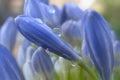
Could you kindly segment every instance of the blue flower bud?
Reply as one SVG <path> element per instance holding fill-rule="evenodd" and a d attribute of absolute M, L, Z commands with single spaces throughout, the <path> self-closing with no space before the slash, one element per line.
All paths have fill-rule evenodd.
<path fill-rule="evenodd" d="M 36 49 L 33 49 L 30 45 L 27 49 L 26 56 L 26 61 L 23 67 L 23 73 L 25 77 L 26 80 L 36 80 L 36 75 L 35 77 L 34 71 L 32 67 L 31 62 L 32 57 L 35 50 Z"/>
<path fill-rule="evenodd" d="M 25 79 L 26 80 L 37 80 L 35 75 L 34 72 L 34 71 L 31 65 L 31 62 L 26 62 L 23 67 L 23 72 Z"/>
<path fill-rule="evenodd" d="M 41 48 L 38 48 L 35 52 L 32 57 L 32 66 L 34 70 L 35 74 L 37 74 L 44 80 L 53 80 L 54 78 L 54 67 L 49 55 L 45 52 L 43 48 L 39 47 Z"/>
<path fill-rule="evenodd" d="M 0 35 L 1 39 L 0 37 L 0 43 L 3 45 L 12 52 L 16 41 L 17 28 L 15 24 L 14 19 L 11 17 L 9 17 L 4 24 L 1 29 L 1 34 L 0 32 L 1 37 Z"/>
<path fill-rule="evenodd" d="M 77 26 L 77 22 L 72 20 L 68 20 L 70 21 L 67 21 L 62 25 L 61 30 L 63 35 L 68 38 L 76 39 L 80 40 L 81 38 L 81 28 L 78 24 Z"/>
<path fill-rule="evenodd" d="M 114 30 L 111 31 L 111 36 L 113 44 L 114 44 L 114 42 L 118 40 L 117 36 Z"/>
<path fill-rule="evenodd" d="M 86 10 L 83 15 L 81 19 L 81 23 L 83 23 L 80 25 L 84 27 L 84 39 L 86 43 L 86 46 L 89 52 L 91 58 L 98 71 L 100 75 L 102 80 L 110 80 L 113 69 L 114 63 L 113 47 L 112 45 L 111 34 L 110 30 L 111 31 L 109 26 L 108 24 L 102 16 L 95 11 L 91 10 Z"/>
<path fill-rule="evenodd" d="M 63 35 L 63 36 L 65 39 L 66 40 L 71 44 L 73 45 L 71 46 L 74 46 L 78 48 L 80 48 L 82 38 L 81 33 L 81 28 L 79 24 L 78 26 L 78 22 L 71 20 L 67 21 L 61 26 L 61 31 Z"/>
<path fill-rule="evenodd" d="M 67 3 L 63 6 L 62 11 L 62 21 L 61 19 L 62 23 L 67 20 L 72 20 L 70 19 L 75 20 L 77 21 L 80 20 L 81 16 L 83 12 L 76 4 L 72 3 Z"/>
<path fill-rule="evenodd" d="M 113 45 L 114 53 L 115 54 L 120 54 L 120 41 L 116 40 L 118 41 L 115 41 Z"/>
<path fill-rule="evenodd" d="M 25 38 L 22 44 L 19 49 L 17 56 L 17 62 L 20 68 L 22 68 L 26 60 L 26 53 L 28 46 L 30 46 L 31 43 L 29 43 L 31 42 L 26 39 Z"/>
<path fill-rule="evenodd" d="M 55 63 L 54 65 L 55 67 L 56 74 L 58 75 L 59 79 L 60 80 L 70 80 L 68 78 L 70 75 L 70 71 L 72 66 L 70 61 L 64 59 L 60 57 Z"/>
<path fill-rule="evenodd" d="M 24 15 L 36 18 L 38 18 L 42 19 L 41 11 L 40 8 L 40 4 L 42 0 L 25 0 L 24 7 Z M 43 0 L 43 1 L 44 1 L 45 0 Z"/>
<path fill-rule="evenodd" d="M 82 56 L 82 57 L 86 59 L 87 58 L 89 58 L 89 52 L 87 48 L 87 46 L 85 40 L 83 40 L 82 45 L 82 50 L 81 48 L 82 52 L 81 50 Z"/>
<path fill-rule="evenodd" d="M 43 3 L 48 5 L 49 4 L 49 0 L 39 0 L 39 2 Z"/>
<path fill-rule="evenodd" d="M 39 46 L 41 46 L 45 49 L 47 49 L 52 52 L 53 52 L 58 55 L 70 60 L 77 60 L 78 58 L 77 54 L 75 54 L 75 52 L 71 46 L 69 46 L 66 42 L 61 39 L 47 26 L 45 24 L 40 21 L 42 20 L 31 18 L 32 17 L 18 16 L 16 19 L 16 23 L 20 32 L 28 39 L 32 42 Z"/>
<path fill-rule="evenodd" d="M 13 56 L 12 55 L 4 46 L 0 45 L 0 80 L 24 80 L 23 75 L 22 75 L 18 66 Z"/>
<path fill-rule="evenodd" d="M 61 19 L 60 15 L 61 16 L 59 8 L 56 6 L 55 5 L 49 6 L 46 5 L 41 3 L 40 6 L 41 13 L 43 18 L 43 22 L 45 23 L 52 28 L 57 27 L 61 26 L 60 25 L 60 21 Z"/>
<path fill-rule="evenodd" d="M 26 63 L 28 61 L 29 62 L 31 60 L 35 50 L 32 46 L 30 46 L 27 48 L 26 55 Z"/>
<path fill-rule="evenodd" d="M 113 46 L 114 53 L 115 59 L 115 66 L 116 66 L 120 65 L 120 41 L 116 40 L 118 41 L 114 41 Z"/>

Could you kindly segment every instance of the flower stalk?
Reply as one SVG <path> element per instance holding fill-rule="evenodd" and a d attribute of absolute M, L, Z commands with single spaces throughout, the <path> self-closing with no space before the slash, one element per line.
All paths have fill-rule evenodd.
<path fill-rule="evenodd" d="M 98 80 L 97 75 L 95 75 L 95 73 L 87 66 L 89 65 L 86 65 L 84 61 L 80 58 L 77 60 L 78 65 L 82 68 L 87 72 L 88 72 L 88 73 L 91 77 L 93 80 Z"/>

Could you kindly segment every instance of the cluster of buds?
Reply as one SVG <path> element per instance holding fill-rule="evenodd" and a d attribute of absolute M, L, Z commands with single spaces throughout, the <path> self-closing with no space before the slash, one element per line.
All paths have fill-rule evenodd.
<path fill-rule="evenodd" d="M 49 4 L 49 0 L 25 0 L 24 5 L 24 10 L 23 14 L 19 15 L 15 18 L 9 17 L 4 24 L 0 30 L 0 70 L 1 68 L 0 75 L 0 80 L 111 80 L 113 72 L 114 65 L 114 61 L 117 67 L 118 66 L 120 62 L 120 53 L 119 49 L 120 47 L 120 43 L 114 31 L 110 28 L 109 24 L 104 18 L 104 17 L 94 10 L 83 10 L 79 8 L 76 4 L 72 3 L 65 3 L 63 7 L 59 8 L 55 5 L 51 5 Z M 15 43 L 17 43 L 18 42 L 16 38 L 21 35 L 16 34 L 18 33 L 19 31 L 24 39 L 20 45 L 17 55 L 16 60 L 14 58 L 12 53 L 15 48 Z M 118 80 L 114 77 L 113 75 L 113 80 Z M 114 54 L 115 56 L 115 62 L 114 59 Z M 96 67 L 96 72 L 95 70 Z"/>

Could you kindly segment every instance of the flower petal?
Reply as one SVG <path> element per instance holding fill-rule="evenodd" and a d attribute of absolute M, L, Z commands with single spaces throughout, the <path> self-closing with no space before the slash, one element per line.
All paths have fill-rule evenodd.
<path fill-rule="evenodd" d="M 40 46 L 40 48 L 38 48 L 35 52 L 32 57 L 32 65 L 34 70 L 37 74 L 41 75 L 42 78 L 44 76 L 45 79 L 48 80 L 53 80 L 54 76 L 54 67 L 49 55 L 44 51 L 44 48 L 43 50 Z"/>
<path fill-rule="evenodd" d="M 3 80 L 24 80 L 23 75 L 22 75 L 20 70 L 13 56 L 12 55 L 4 46 L 0 45 L 0 69 L 1 67 L 0 74 L 1 74 L 0 79 Z"/>
<path fill-rule="evenodd" d="M 11 17 L 9 17 L 4 24 L 1 29 L 0 38 L 1 36 L 0 43 L 3 45 L 12 52 L 16 41 L 17 28 L 15 24 L 14 19 Z"/>
<path fill-rule="evenodd" d="M 82 24 L 81 24 L 84 28 L 84 39 L 86 43 L 86 46 L 89 52 L 91 58 L 96 67 L 97 68 L 100 75 L 102 79 L 103 80 L 110 80 L 110 79 L 112 72 L 114 64 L 113 46 L 112 44 L 110 28 L 108 24 L 102 16 L 95 11 L 91 10 L 87 10 L 83 13 L 85 14 L 83 15 L 81 20 L 82 22 Z"/>
<path fill-rule="evenodd" d="M 70 46 L 64 41 L 57 36 L 49 27 L 42 23 L 37 19 L 37 20 L 33 18 L 30 17 L 20 16 L 16 18 L 16 22 L 19 30 L 25 37 L 34 43 L 39 46 L 41 46 L 45 49 L 47 49 L 52 52 L 53 52 L 58 55 L 70 60 L 74 60 L 78 59 L 77 53 L 76 55 L 75 52 L 71 47 L 72 46 Z"/>

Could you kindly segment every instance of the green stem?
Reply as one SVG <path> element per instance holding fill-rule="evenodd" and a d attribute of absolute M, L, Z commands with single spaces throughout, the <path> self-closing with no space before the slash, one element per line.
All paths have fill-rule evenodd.
<path fill-rule="evenodd" d="M 84 80 L 84 71 L 80 66 L 79 69 L 79 80 Z"/>
<path fill-rule="evenodd" d="M 60 80 L 59 77 L 60 76 L 56 73 L 55 72 L 55 76 L 54 80 Z"/>
<path fill-rule="evenodd" d="M 89 74 L 93 79 L 94 80 L 98 80 L 97 76 L 95 75 L 93 71 L 89 68 L 81 58 L 80 57 L 77 61 L 78 65 L 89 73 Z"/>

